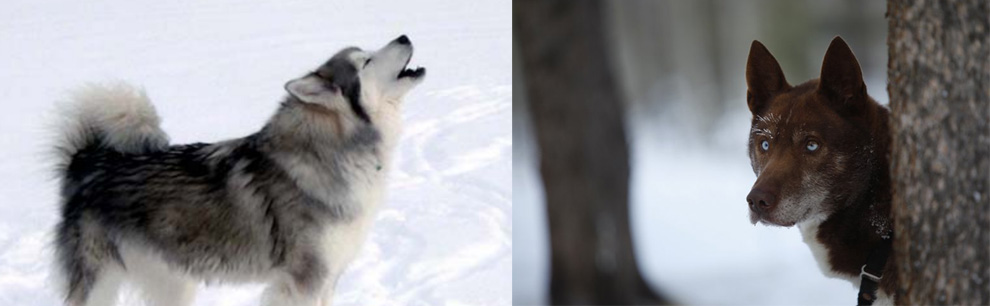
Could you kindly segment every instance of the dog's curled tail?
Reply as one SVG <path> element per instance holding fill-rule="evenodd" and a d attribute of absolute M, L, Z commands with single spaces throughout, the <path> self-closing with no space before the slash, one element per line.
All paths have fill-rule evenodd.
<path fill-rule="evenodd" d="M 154 107 L 143 90 L 122 82 L 106 84 L 88 84 L 71 92 L 70 100 L 59 106 L 60 122 L 59 138 L 56 147 L 60 169 L 65 169 L 78 152 L 88 147 L 113 150 L 123 153 L 144 153 L 165 149 L 168 145 L 168 136 L 160 129 L 160 120 Z"/>

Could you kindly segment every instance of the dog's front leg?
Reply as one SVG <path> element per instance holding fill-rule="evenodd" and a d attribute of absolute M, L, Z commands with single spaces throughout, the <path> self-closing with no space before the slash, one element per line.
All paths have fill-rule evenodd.
<path fill-rule="evenodd" d="M 335 288 L 340 275 L 340 271 L 331 271 L 330 275 L 328 275 L 326 285 L 325 285 L 322 293 L 321 298 L 320 306 L 332 306 L 332 304 L 335 292 Z"/>
<path fill-rule="evenodd" d="M 321 303 L 320 298 L 327 281 L 328 270 L 325 263 L 318 256 L 302 255 L 291 262 L 283 275 L 270 284 L 263 295 L 262 305 L 271 306 L 316 306 Z"/>
<path fill-rule="evenodd" d="M 320 302 L 320 290 L 309 290 L 307 286 L 300 283 L 292 277 L 284 277 L 270 284 L 264 291 L 261 305 L 266 306 L 317 306 Z"/>

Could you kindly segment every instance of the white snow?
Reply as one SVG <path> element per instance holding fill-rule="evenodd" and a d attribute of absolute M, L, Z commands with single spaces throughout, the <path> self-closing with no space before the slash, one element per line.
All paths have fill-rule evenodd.
<path fill-rule="evenodd" d="M 209 142 L 247 135 L 259 129 L 284 95 L 283 84 L 324 62 L 335 51 L 350 44 L 374 50 L 401 34 L 408 34 L 417 49 L 410 65 L 427 67 L 427 79 L 405 99 L 405 130 L 397 151 L 388 196 L 363 251 L 338 283 L 336 305 L 502 305 L 511 304 L 512 224 L 511 148 L 510 4 L 499 0 L 471 1 L 331 1 L 309 0 L 265 1 L 138 1 L 5 0 L 0 6 L 0 104 L 0 301 L 0 305 L 60 305 L 48 279 L 51 261 L 50 232 L 57 219 L 57 190 L 48 153 L 55 102 L 85 82 L 123 80 L 144 86 L 163 120 L 163 127 L 174 143 Z M 202 287 L 195 305 L 257 305 L 261 285 Z"/>

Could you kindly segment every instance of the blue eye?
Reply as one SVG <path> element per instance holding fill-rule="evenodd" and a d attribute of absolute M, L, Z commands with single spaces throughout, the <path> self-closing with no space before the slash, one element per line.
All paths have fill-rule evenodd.
<path fill-rule="evenodd" d="M 767 151 L 769 148 L 769 142 L 765 140 L 761 143 L 761 148 L 765 151 Z"/>
<path fill-rule="evenodd" d="M 809 141 L 806 147 L 808 151 L 814 151 L 818 149 L 819 148 L 819 144 L 817 142 L 813 141 Z"/>

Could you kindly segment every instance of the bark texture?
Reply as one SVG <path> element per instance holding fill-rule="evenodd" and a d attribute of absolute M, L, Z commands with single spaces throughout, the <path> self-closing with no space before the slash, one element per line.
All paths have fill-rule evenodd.
<path fill-rule="evenodd" d="M 987 62 L 990 57 L 990 9 L 986 0 L 936 1 L 932 0 L 888 0 L 889 91 L 893 134 L 891 163 L 895 228 L 894 259 L 897 263 L 900 282 L 897 294 L 897 304 L 928 305 L 939 304 L 990 305 L 990 168 L 990 67 Z"/>
<path fill-rule="evenodd" d="M 593 0 L 549 0 L 545 1 L 517 1 L 513 2 L 514 30 L 520 46 L 529 104 L 540 152 L 540 169 L 546 198 L 551 246 L 551 270 L 550 299 L 552 304 L 652 304 L 661 302 L 640 276 L 634 256 L 628 215 L 629 163 L 621 100 L 608 61 L 602 18 L 601 3 Z"/>

